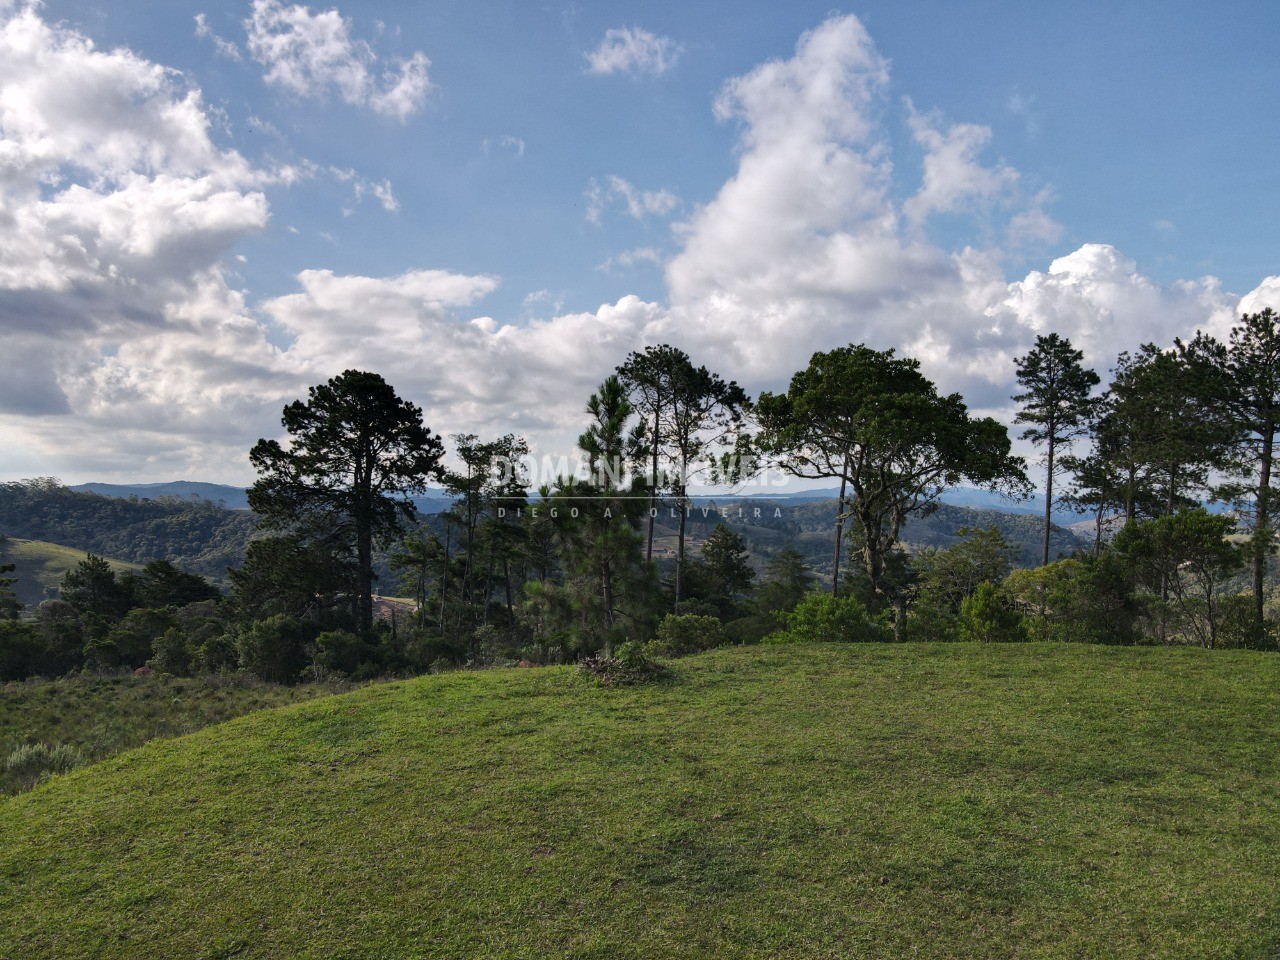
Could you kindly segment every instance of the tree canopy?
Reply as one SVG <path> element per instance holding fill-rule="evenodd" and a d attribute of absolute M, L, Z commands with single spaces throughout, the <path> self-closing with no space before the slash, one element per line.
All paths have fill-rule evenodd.
<path fill-rule="evenodd" d="M 399 397 L 391 386 L 377 373 L 350 370 L 310 389 L 308 399 L 285 406 L 281 421 L 291 440 L 287 449 L 276 440 L 261 439 L 250 452 L 250 461 L 260 477 L 249 490 L 249 502 L 265 529 L 297 534 L 351 550 L 355 556 L 357 587 L 355 611 L 358 624 L 367 630 L 372 624 L 372 552 L 375 541 L 389 541 L 401 531 L 401 522 L 414 520 L 414 506 L 408 495 L 425 491 L 427 481 L 438 474 L 444 445 L 423 423 L 421 409 Z"/>

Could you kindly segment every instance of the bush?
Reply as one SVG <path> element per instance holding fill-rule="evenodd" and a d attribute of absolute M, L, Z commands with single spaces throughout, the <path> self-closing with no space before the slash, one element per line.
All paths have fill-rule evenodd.
<path fill-rule="evenodd" d="M 313 628 L 287 615 L 281 614 L 251 624 L 237 636 L 237 650 L 241 667 L 270 682 L 295 682 L 307 664 L 305 647 L 311 638 Z"/>
<path fill-rule="evenodd" d="M 184 634 L 178 628 L 172 627 L 153 643 L 153 656 L 146 664 L 156 671 L 176 676 L 189 676 L 191 671 L 192 652 Z"/>
<path fill-rule="evenodd" d="M 1216 638 L 1216 646 L 1224 648 L 1240 648 L 1264 650 L 1277 650 L 1278 626 L 1272 622 L 1259 623 L 1255 620 L 1252 596 L 1247 594 L 1222 597 L 1218 602 Z"/>
<path fill-rule="evenodd" d="M 355 674 L 360 667 L 375 657 L 377 651 L 360 636 L 347 630 L 334 630 L 320 633 L 308 648 L 312 655 L 317 681 L 323 676 L 349 676 Z"/>
<path fill-rule="evenodd" d="M 658 625 L 656 638 L 645 646 L 646 651 L 660 657 L 678 658 L 725 645 L 727 641 L 724 625 L 715 617 L 690 614 L 669 614 Z"/>
<path fill-rule="evenodd" d="M 581 661 L 579 669 L 582 674 L 590 678 L 599 686 L 609 687 L 634 685 L 661 679 L 667 675 L 667 670 L 646 655 L 644 645 L 631 641 L 618 646 L 613 657 L 598 654 Z"/>
<path fill-rule="evenodd" d="M 810 594 L 790 613 L 785 616 L 785 626 L 782 632 L 766 638 L 765 642 L 779 643 L 852 642 L 878 642 L 892 640 L 892 629 L 871 616 L 861 602 L 854 597 L 834 597 L 829 594 Z"/>
<path fill-rule="evenodd" d="M 960 635 L 963 640 L 985 642 L 1014 642 L 1027 640 L 1027 635 L 1021 614 L 1006 605 L 995 585 L 987 581 L 980 584 L 973 593 L 962 601 L 960 609 Z"/>
<path fill-rule="evenodd" d="M 947 599 L 928 594 L 924 594 L 910 607 L 907 618 L 907 634 L 912 640 L 928 642 L 948 642 L 957 640 L 959 632 L 959 619 Z"/>
<path fill-rule="evenodd" d="M 67 772 L 87 762 L 82 754 L 75 746 L 66 745 L 50 746 L 43 743 L 28 743 L 20 746 L 11 752 L 5 762 L 4 769 L 19 785 L 21 790 L 28 790 L 47 777 Z"/>

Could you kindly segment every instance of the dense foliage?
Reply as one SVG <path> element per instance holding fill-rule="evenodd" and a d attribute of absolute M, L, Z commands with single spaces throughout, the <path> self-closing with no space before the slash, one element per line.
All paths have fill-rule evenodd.
<path fill-rule="evenodd" d="M 594 660 L 607 666 L 631 656 L 679 656 L 731 642 L 906 639 L 1006 642 L 1030 638 L 1107 643 L 1169 643 L 1273 649 L 1277 647 L 1270 498 L 1275 382 L 1267 362 L 1280 348 L 1273 315 L 1246 316 L 1225 346 L 1204 335 L 1165 351 L 1152 344 L 1119 358 L 1107 390 L 1066 339 L 1046 335 L 1018 362 L 1020 417 L 1032 441 L 1045 445 L 1049 471 L 1070 476 L 1066 501 L 1091 513 L 1092 548 L 1036 520 L 958 510 L 938 502 L 948 487 L 962 481 L 1015 492 L 1027 483 L 1004 426 L 970 415 L 960 396 L 940 394 L 916 361 L 856 344 L 816 355 L 785 392 L 756 401 L 673 347 L 656 347 L 630 357 L 587 399 L 579 443 L 584 471 L 532 489 L 521 465 L 530 449 L 521 437 L 453 436 L 453 466 L 442 468 L 443 444 L 421 423 L 422 413 L 376 374 L 348 370 L 284 409 L 289 444 L 262 440 L 251 453 L 262 477 L 249 493 L 264 534 L 247 541 L 254 517 L 195 503 L 109 500 L 39 480 L 0 486 L 0 519 L 11 531 L 114 544 L 147 566 L 123 571 L 94 553 L 66 572 L 59 597 L 19 614 L 9 565 L 0 555 L 0 679 L 146 668 L 177 676 L 243 671 L 277 683 L 408 674 L 470 666 Z M 693 477 L 733 477 L 763 462 L 841 484 L 833 518 L 830 501 L 790 506 L 786 518 L 755 503 L 697 504 L 688 491 Z M 240 557 L 225 596 L 197 572 L 212 554 L 193 540 L 206 535 L 218 544 L 236 536 Z M 182 563 L 143 553 L 157 542 L 125 535 L 149 525 L 188 532 Z M 443 483 L 452 505 L 436 517 L 418 516 L 411 499 L 430 479 Z M 409 599 L 398 604 L 374 598 L 374 546 L 393 545 L 382 582 Z M 1230 512 L 1206 512 L 1208 498 L 1231 506 Z M 829 576 L 830 589 L 814 593 L 819 574 Z M 907 547 L 905 531 L 928 533 Z"/>

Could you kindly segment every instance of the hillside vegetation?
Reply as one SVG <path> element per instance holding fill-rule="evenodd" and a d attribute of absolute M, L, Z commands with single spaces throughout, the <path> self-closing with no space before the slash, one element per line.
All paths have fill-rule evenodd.
<path fill-rule="evenodd" d="M 93 762 L 155 739 L 179 736 L 254 711 L 295 703 L 350 687 L 342 684 L 300 684 L 292 686 L 269 684 L 241 675 L 178 678 L 166 676 L 76 676 L 51 681 L 36 680 L 0 686 L 0 765 L 26 743 L 71 748 L 79 761 Z M 13 793 L 29 785 L 21 772 L 0 767 L 0 793 Z"/>
<path fill-rule="evenodd" d="M 7 537 L 0 537 L 0 563 L 15 563 L 13 589 L 18 599 L 30 612 L 45 600 L 59 597 L 59 587 L 65 574 L 88 556 L 86 552 L 55 543 Z M 137 572 L 143 568 L 140 564 L 107 559 L 119 574 L 131 570 Z"/>
<path fill-rule="evenodd" d="M 27 481 L 19 483 L 0 483 L 0 532 L 15 538 L 47 541 L 123 561 L 143 563 L 158 559 L 169 560 L 191 572 L 215 578 L 224 577 L 229 566 L 238 566 L 256 522 L 248 512 L 227 510 L 205 501 L 169 499 L 143 500 L 120 499 L 73 491 L 52 481 Z"/>
<path fill-rule="evenodd" d="M 568 668 L 449 674 L 378 686 L 247 717 L 112 758 L 0 803 L 0 957 L 179 957 L 804 957 L 1275 957 L 1280 938 L 1280 800 L 1273 781 L 1280 766 L 1280 659 L 1249 652 L 1058 645 L 856 645 L 727 648 L 677 662 L 671 681 L 627 689 L 597 689 Z"/>

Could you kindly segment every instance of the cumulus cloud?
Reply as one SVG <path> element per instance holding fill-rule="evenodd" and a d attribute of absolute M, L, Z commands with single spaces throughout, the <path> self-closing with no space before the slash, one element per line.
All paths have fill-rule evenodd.
<path fill-rule="evenodd" d="M 196 14 L 194 18 L 195 24 L 195 33 L 197 37 L 210 39 L 218 53 L 223 56 L 235 61 L 242 61 L 242 55 L 238 46 L 234 43 L 218 35 L 208 23 L 206 15 L 202 12 Z"/>
<path fill-rule="evenodd" d="M 977 159 L 993 136 L 990 127 L 967 123 L 956 123 L 945 127 L 938 113 L 920 114 L 908 98 L 909 124 L 914 139 L 925 150 L 923 180 L 920 190 L 904 204 L 904 212 L 910 220 L 919 223 L 932 214 L 954 212 L 975 201 L 998 201 L 1011 195 L 1018 185 L 1018 172 L 1002 163 L 994 167 L 983 167 Z"/>
<path fill-rule="evenodd" d="M 672 212 L 679 203 L 678 198 L 668 190 L 645 191 L 637 188 L 625 179 L 615 175 L 608 175 L 603 184 L 593 178 L 589 183 L 585 196 L 588 202 L 586 218 L 589 222 L 598 224 L 604 212 L 610 205 L 619 204 L 634 219 L 643 220 L 651 216 L 663 216 Z"/>
<path fill-rule="evenodd" d="M 208 108 L 180 75 L 123 51 L 98 52 L 85 37 L 24 10 L 0 21 L 0 317 L 11 375 L 0 379 L 0 436 L 17 452 L 9 468 L 43 473 L 70 453 L 80 474 L 245 480 L 245 451 L 255 438 L 277 434 L 280 406 L 348 366 L 379 371 L 425 411 L 437 432 L 525 433 L 540 452 L 568 452 L 580 430 L 585 396 L 631 350 L 669 341 L 752 390 L 781 388 L 813 351 L 855 341 L 916 355 L 944 389 L 962 391 L 976 409 L 1007 414 L 1014 357 L 1051 329 L 1071 338 L 1100 369 L 1120 350 L 1204 329 L 1222 335 L 1238 311 L 1280 304 L 1280 278 L 1270 278 L 1241 300 L 1209 278 L 1159 285 L 1114 247 L 1092 242 L 1012 281 L 1004 274 L 1005 251 L 994 245 L 946 250 L 927 240 L 915 219 L 944 208 L 961 217 L 992 197 L 1007 196 L 1005 242 L 1051 235 L 1047 192 L 1020 198 L 1020 178 L 980 162 L 989 134 L 922 115 L 925 150 L 950 158 L 915 191 L 898 192 L 884 121 L 888 67 L 857 18 L 835 17 L 801 37 L 794 53 L 726 82 L 713 106 L 719 119 L 738 125 L 737 169 L 717 193 L 674 226 L 673 256 L 651 246 L 616 255 L 604 268 L 665 264 L 666 303 L 625 296 L 596 310 L 562 314 L 558 296 L 539 290 L 525 298 L 524 313 L 546 310 L 550 317 L 508 321 L 477 314 L 499 282 L 494 275 L 419 268 L 389 276 L 358 276 L 320 267 L 299 272 L 295 291 L 260 302 L 230 285 L 221 263 L 268 220 L 267 188 L 325 171 L 393 209 L 391 187 L 331 168 L 263 171 L 212 141 Z M 675 196 L 609 177 L 596 185 L 601 201 L 638 218 L 673 213 Z M 893 198 L 922 198 L 908 211 Z"/>
<path fill-rule="evenodd" d="M 286 5 L 276 0 L 254 0 L 251 15 L 244 23 L 249 54 L 265 68 L 264 80 L 299 97 L 322 97 L 334 90 L 345 102 L 404 120 L 423 106 L 431 87 L 428 75 L 429 60 L 420 50 L 379 72 L 379 59 L 370 43 L 351 37 L 351 22 L 334 9 L 318 13 L 301 4 Z"/>
<path fill-rule="evenodd" d="M 635 77 L 643 75 L 659 76 L 674 67 L 683 51 L 682 47 L 670 38 L 656 35 L 644 29 L 625 27 L 608 29 L 598 47 L 586 55 L 589 73 L 599 75 L 626 74 Z"/>

